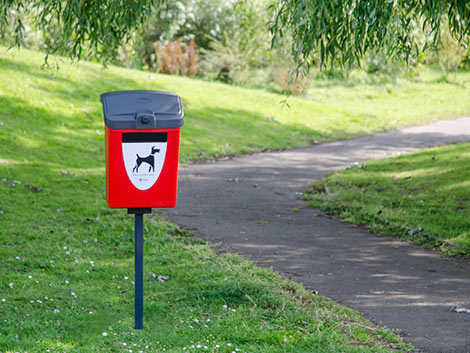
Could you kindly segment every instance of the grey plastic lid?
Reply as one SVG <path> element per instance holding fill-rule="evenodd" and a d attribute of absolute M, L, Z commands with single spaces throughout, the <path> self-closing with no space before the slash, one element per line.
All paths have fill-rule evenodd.
<path fill-rule="evenodd" d="M 111 129 L 144 129 L 167 128 L 178 128 L 182 126 L 184 114 L 180 97 L 173 93 L 157 91 L 137 90 L 131 91 L 118 91 L 105 93 L 100 96 L 103 107 L 104 117 L 106 126 Z"/>

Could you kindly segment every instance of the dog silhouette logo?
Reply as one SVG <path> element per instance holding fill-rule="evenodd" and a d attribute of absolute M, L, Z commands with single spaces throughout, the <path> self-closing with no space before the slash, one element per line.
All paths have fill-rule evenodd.
<path fill-rule="evenodd" d="M 167 148 L 167 137 L 166 133 L 123 133 L 122 148 L 124 167 L 128 177 L 132 184 L 139 190 L 146 190 L 152 187 L 158 179 L 163 169 Z"/>
<path fill-rule="evenodd" d="M 151 152 L 148 156 L 144 157 L 140 157 L 137 153 L 136 156 L 137 156 L 136 163 L 132 171 L 133 172 L 138 173 L 139 171 L 139 167 L 140 167 L 142 163 L 147 163 L 149 166 L 148 172 L 155 171 L 155 153 L 159 153 L 160 149 L 155 148 L 155 146 L 152 146 Z"/>

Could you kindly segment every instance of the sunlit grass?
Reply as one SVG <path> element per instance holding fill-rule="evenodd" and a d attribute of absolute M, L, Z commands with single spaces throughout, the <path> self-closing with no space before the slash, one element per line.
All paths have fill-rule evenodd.
<path fill-rule="evenodd" d="M 104 70 L 98 65 L 88 63 L 70 64 L 63 62 L 59 71 L 40 69 L 43 58 L 41 54 L 25 51 L 12 55 L 2 51 L 0 62 L 0 352 L 248 352 L 252 353 L 289 352 L 389 352 L 409 348 L 391 331 L 376 327 L 356 313 L 304 289 L 300 284 L 283 279 L 270 270 L 259 268 L 235 255 L 215 253 L 209 245 L 159 218 L 156 213 L 145 217 L 145 298 L 144 331 L 133 330 L 134 301 L 133 266 L 133 219 L 123 210 L 110 210 L 105 202 L 103 121 L 99 93 L 118 89 L 160 89 L 180 93 L 185 104 L 186 122 L 182 131 L 182 160 L 187 161 L 222 154 L 248 152 L 272 146 L 278 148 L 308 143 L 316 133 L 293 121 L 301 121 L 302 117 L 289 115 L 284 118 L 277 102 L 281 96 L 182 78 L 157 75 L 152 79 L 148 73 L 112 68 Z M 263 115 L 270 111 L 278 112 L 281 122 L 269 121 Z"/>
<path fill-rule="evenodd" d="M 470 255 L 470 217 L 470 144 L 465 143 L 429 149 L 421 152 L 365 163 L 366 168 L 355 168 L 336 173 L 314 183 L 306 197 L 311 206 L 320 207 L 349 221 L 363 223 L 374 232 L 396 235 L 404 239 L 432 247 L 438 247 L 450 254 Z"/>
<path fill-rule="evenodd" d="M 274 93 L 231 86 L 215 82 L 211 83 L 189 78 L 164 75 L 112 67 L 105 69 L 99 65 L 85 62 L 71 64 L 65 59 L 51 58 L 52 68 L 41 68 L 44 56 L 36 52 L 0 49 L 0 85 L 2 93 L 0 108 L 4 125 L 2 129 L 13 136 L 19 136 L 22 130 L 31 134 L 38 129 L 47 129 L 55 132 L 54 140 L 67 139 L 84 134 L 92 141 L 102 140 L 103 122 L 100 94 L 111 90 L 144 89 L 170 91 L 179 94 L 182 98 L 185 114 L 185 124 L 182 130 L 180 161 L 185 162 L 210 158 L 217 156 L 252 152 L 261 150 L 298 147 L 321 141 L 341 139 L 421 123 L 435 119 L 450 118 L 470 114 L 470 90 L 466 89 L 470 78 L 470 73 L 461 73 L 451 80 L 443 79 L 439 72 L 424 68 L 419 76 L 410 77 L 404 76 L 395 81 L 382 84 L 373 83 L 372 76 L 350 81 L 315 81 L 305 97 L 291 97 L 287 99 L 288 106 L 282 103 L 287 97 Z M 59 64 L 59 71 L 54 64 Z"/>

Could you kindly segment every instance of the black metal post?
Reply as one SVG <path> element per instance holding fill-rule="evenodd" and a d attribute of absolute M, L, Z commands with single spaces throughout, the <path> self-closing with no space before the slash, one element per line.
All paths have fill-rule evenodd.
<path fill-rule="evenodd" d="M 136 213 L 135 216 L 135 329 L 143 329 L 143 213 Z"/>
<path fill-rule="evenodd" d="M 143 215 L 147 213 L 148 214 L 152 212 L 152 208 L 128 208 L 128 214 L 135 214 L 135 329 L 143 329 Z"/>

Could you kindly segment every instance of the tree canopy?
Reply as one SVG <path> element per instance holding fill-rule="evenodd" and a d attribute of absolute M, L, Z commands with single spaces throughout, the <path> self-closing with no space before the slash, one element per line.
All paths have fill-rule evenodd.
<path fill-rule="evenodd" d="M 118 0 L 105 0 L 101 1 L 89 0 L 70 0 L 66 1 L 48 0 L 0 0 L 0 36 L 3 37 L 13 31 L 14 44 L 21 45 L 24 37 L 25 25 L 30 25 L 43 32 L 46 53 L 57 53 L 80 59 L 84 49 L 104 60 L 108 59 L 115 55 L 117 49 L 143 21 L 150 13 L 152 6 L 163 7 L 164 0 L 140 0 L 136 1 Z"/>
<path fill-rule="evenodd" d="M 397 54 L 406 59 L 426 47 L 420 48 L 416 39 L 416 29 L 420 28 L 432 38 L 431 43 L 438 44 L 440 37 L 440 27 L 443 22 L 448 22 L 449 29 L 455 38 L 462 43 L 466 40 L 470 31 L 470 2 L 466 0 L 310 0 L 279 0 L 271 7 L 275 12 L 275 18 L 270 27 L 274 41 L 289 30 L 293 40 L 293 53 L 298 62 L 308 67 L 312 62 L 312 54 L 318 53 L 322 64 L 338 64 L 351 66 L 358 63 L 365 52 L 383 50 L 390 56 Z"/>
<path fill-rule="evenodd" d="M 287 33 L 292 37 L 292 51 L 298 63 L 307 67 L 313 62 L 314 54 L 318 55 L 322 64 L 355 65 L 367 51 L 384 50 L 388 56 L 399 55 L 406 59 L 423 49 L 416 39 L 416 29 L 420 28 L 432 38 L 431 44 L 439 41 L 441 23 L 446 21 L 453 36 L 462 43 L 467 40 L 470 29 L 470 2 L 466 0 L 277 0 L 271 7 L 274 19 L 268 25 L 274 42 Z M 104 61 L 113 57 L 118 49 L 143 22 L 145 18 L 165 8 L 167 0 L 70 0 L 66 1 L 48 0 L 0 0 L 0 38 L 12 37 L 14 44 L 21 45 L 25 28 L 25 17 L 30 25 L 43 33 L 46 53 L 56 53 L 80 59 L 84 50 Z"/>

